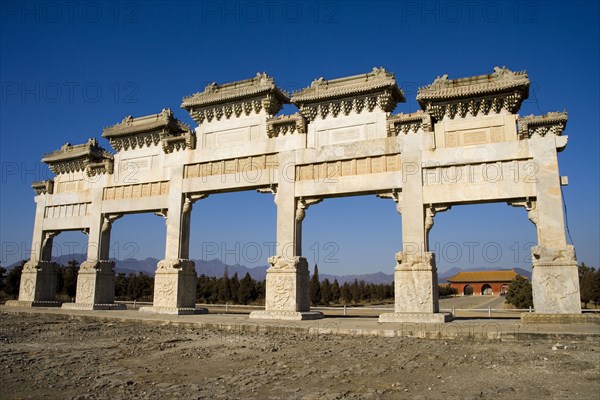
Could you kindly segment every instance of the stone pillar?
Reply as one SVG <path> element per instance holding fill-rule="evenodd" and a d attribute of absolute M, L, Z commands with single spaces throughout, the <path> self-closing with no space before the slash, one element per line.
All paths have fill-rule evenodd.
<path fill-rule="evenodd" d="M 202 194 L 197 195 L 187 194 L 182 195 L 183 166 L 172 166 L 172 175 L 170 183 L 169 206 L 166 218 L 166 240 L 165 259 L 158 262 L 155 278 L 153 307 L 141 307 L 139 312 L 149 312 L 167 314 L 195 314 L 208 313 L 207 308 L 195 308 L 196 298 L 197 275 L 194 262 L 189 259 L 189 235 L 192 206 L 193 202 L 208 195 Z"/>
<path fill-rule="evenodd" d="M 43 224 L 46 200 L 46 195 L 42 194 L 35 197 L 36 205 L 36 210 L 30 260 L 24 265 L 21 277 L 18 300 L 13 300 L 5 302 L 7 306 L 27 307 L 60 307 L 61 303 L 55 300 L 57 279 L 56 268 L 56 264 L 51 261 L 52 252 L 53 238 L 60 233 L 58 232 L 43 231 Z"/>
<path fill-rule="evenodd" d="M 62 308 L 85 310 L 105 310 L 126 309 L 125 304 L 114 304 L 115 288 L 115 263 L 109 260 L 110 240 L 112 225 L 123 214 L 100 214 L 99 218 L 95 217 L 89 229 L 88 250 L 87 259 L 80 266 L 77 278 L 76 303 L 64 303 Z"/>
<path fill-rule="evenodd" d="M 536 188 L 535 217 L 538 235 L 538 246 L 532 247 L 532 260 L 533 266 L 532 279 L 533 297 L 535 312 L 542 314 L 581 314 L 581 309 L 577 263 L 574 247 L 566 243 L 561 186 L 556 148 L 566 145 L 566 138 L 549 133 L 543 137 L 538 134 L 533 135 L 529 141 L 530 148 L 536 173 Z"/>
<path fill-rule="evenodd" d="M 309 270 L 306 258 L 301 256 L 301 226 L 305 213 L 305 208 L 321 200 L 317 199 L 296 199 L 294 189 L 295 175 L 293 152 L 280 153 L 279 165 L 281 173 L 278 184 L 274 192 L 277 209 L 277 234 L 276 255 L 269 257 L 268 261 L 271 266 L 267 271 L 266 280 L 266 291 L 265 310 L 251 312 L 250 318 L 264 319 L 301 320 L 322 318 L 322 313 L 310 310 L 310 301 Z"/>
<path fill-rule="evenodd" d="M 402 219 L 402 233 L 403 251 L 396 253 L 396 266 L 394 274 L 395 290 L 395 312 L 380 314 L 379 322 L 408 322 L 443 323 L 452 319 L 450 314 L 439 313 L 437 271 L 435 263 L 435 255 L 428 251 L 428 230 L 433 224 L 433 215 L 423 203 L 422 182 L 421 147 L 422 139 L 421 134 L 404 136 L 404 149 L 402 161 L 402 191 L 401 196 L 394 199 L 401 205 Z"/>

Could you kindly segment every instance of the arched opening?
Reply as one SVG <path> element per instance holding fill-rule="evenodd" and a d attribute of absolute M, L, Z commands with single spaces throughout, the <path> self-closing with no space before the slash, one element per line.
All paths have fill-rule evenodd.
<path fill-rule="evenodd" d="M 330 303 L 334 305 L 357 303 L 384 304 L 392 309 L 395 260 L 394 255 L 402 249 L 402 220 L 396 209 L 396 203 L 390 199 L 382 199 L 372 195 L 361 196 L 326 198 L 320 203 L 310 206 L 303 223 L 303 254 L 307 259 L 312 277 L 317 264 L 322 292 L 327 290 L 326 278 L 331 285 L 337 280 L 341 292 L 334 295 L 331 302 L 321 296 L 321 304 Z"/>
<path fill-rule="evenodd" d="M 491 285 L 487 284 L 484 284 L 483 286 L 482 284 L 481 295 L 493 295 L 493 291 Z"/>
<path fill-rule="evenodd" d="M 473 295 L 474 291 L 473 287 L 470 285 L 465 285 L 463 289 L 463 295 L 465 296 L 469 296 Z"/>
<path fill-rule="evenodd" d="M 508 293 L 509 287 L 509 285 L 505 284 L 504 283 L 501 287 L 499 295 L 504 296 Z"/>
<path fill-rule="evenodd" d="M 265 280 L 269 257 L 275 255 L 277 220 L 277 210 L 272 193 L 259 193 L 253 190 L 210 194 L 207 198 L 196 201 L 193 206 L 190 224 L 190 257 L 194 262 L 198 276 L 197 303 L 264 304 Z M 224 278 L 227 269 L 227 279 Z"/>
<path fill-rule="evenodd" d="M 166 224 L 163 216 L 149 213 L 133 213 L 124 215 L 112 223 L 109 254 L 110 260 L 115 262 L 115 300 L 134 301 L 153 301 L 154 275 L 158 261 L 164 258 L 165 250 Z"/>
<path fill-rule="evenodd" d="M 77 282 L 77 278 L 80 265 L 87 259 L 88 236 L 81 231 L 62 231 L 53 239 L 52 246 L 52 261 L 57 262 L 56 289 L 56 299 L 63 302 L 74 302 L 76 297 Z"/>

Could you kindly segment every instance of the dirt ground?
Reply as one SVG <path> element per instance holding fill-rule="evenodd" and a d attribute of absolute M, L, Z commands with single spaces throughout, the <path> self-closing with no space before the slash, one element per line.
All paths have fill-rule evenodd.
<path fill-rule="evenodd" d="M 409 399 L 600 399 L 600 344 L 591 342 L 566 342 L 567 349 L 553 350 L 549 341 L 508 342 L 435 341 L 404 338 L 350 337 L 329 335 L 236 333 L 124 322 L 82 322 L 51 315 L 21 315 L 2 313 L 0 317 L 0 399 L 35 398 L 96 399 Z"/>

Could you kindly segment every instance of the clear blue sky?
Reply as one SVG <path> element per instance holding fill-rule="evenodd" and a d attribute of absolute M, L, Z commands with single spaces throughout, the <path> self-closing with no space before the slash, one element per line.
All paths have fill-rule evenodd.
<path fill-rule="evenodd" d="M 379 65 L 394 73 L 408 100 L 394 112 L 416 111 L 416 88 L 447 72 L 451 78 L 488 73 L 497 65 L 516 70 L 526 69 L 532 82 L 530 99 L 523 104 L 521 115 L 567 110 L 569 145 L 559 157 L 562 175 L 569 175 L 569 186 L 564 189 L 570 229 L 579 260 L 593 266 L 599 265 L 599 2 L 354 2 L 350 1 L 218 2 L 30 2 L 2 1 L 1 6 L 1 88 L 0 151 L 2 171 L 0 201 L 2 266 L 28 257 L 34 218 L 34 193 L 29 183 L 51 176 L 40 160 L 42 154 L 59 148 L 64 142 L 79 143 L 95 136 L 108 149 L 110 144 L 100 137 L 102 128 L 120 121 L 127 115 L 146 115 L 170 106 L 181 120 L 196 126 L 180 105 L 182 97 L 202 90 L 207 83 L 240 80 L 264 71 L 274 77 L 280 88 L 297 90 L 318 77 L 332 78 L 366 72 Z M 327 200 L 310 208 L 304 223 L 304 252 L 311 265 L 318 261 L 321 272 L 339 274 L 393 271 L 395 254 L 401 247 L 401 220 L 392 201 L 368 196 Z M 465 268 L 485 266 L 530 268 L 529 248 L 536 239 L 534 226 L 527 220 L 525 211 L 502 203 L 457 207 L 437 215 L 431 237 L 441 271 L 454 266 Z M 229 263 L 239 262 L 248 266 L 265 265 L 275 234 L 275 206 L 270 195 L 248 192 L 212 196 L 194 205 L 191 255 L 195 258 L 222 258 Z M 112 255 L 122 258 L 164 257 L 165 222 L 155 215 L 126 216 L 114 224 Z M 80 233 L 64 233 L 57 238 L 55 253 L 81 252 L 88 238 Z M 286 113 L 295 112 L 292 106 L 284 108 Z"/>

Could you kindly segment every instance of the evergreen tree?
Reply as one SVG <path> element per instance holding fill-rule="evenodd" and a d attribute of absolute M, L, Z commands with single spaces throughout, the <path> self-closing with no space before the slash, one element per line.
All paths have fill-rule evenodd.
<path fill-rule="evenodd" d="M 359 303 L 361 300 L 361 294 L 359 285 L 357 279 L 355 279 L 350 288 L 351 295 L 353 303 Z"/>
<path fill-rule="evenodd" d="M 239 291 L 240 285 L 238 276 L 237 272 L 235 272 L 232 277 L 229 281 L 230 293 L 231 295 L 230 300 L 233 304 L 237 304 L 239 301 Z"/>
<path fill-rule="evenodd" d="M 336 278 L 334 281 L 331 287 L 332 295 L 332 302 L 337 303 L 339 303 L 341 294 L 340 289 L 339 283 Z"/>
<path fill-rule="evenodd" d="M 18 295 L 19 295 L 20 281 L 23 268 L 26 262 L 25 260 L 22 260 L 20 265 L 16 266 L 8 272 L 6 279 L 5 292 L 8 295 L 13 297 L 13 299 L 17 299 Z"/>
<path fill-rule="evenodd" d="M 328 279 L 326 277 L 321 284 L 321 300 L 324 305 L 327 306 L 329 305 L 333 298 L 331 285 Z"/>
<path fill-rule="evenodd" d="M 351 303 L 352 299 L 352 295 L 350 287 L 351 286 L 347 283 L 349 282 L 345 282 L 342 287 L 341 290 L 341 296 L 345 304 L 347 304 Z"/>
<path fill-rule="evenodd" d="M 6 274 L 7 270 L 1 266 L 0 267 L 0 291 L 3 291 L 5 287 L 6 283 Z"/>
<path fill-rule="evenodd" d="M 230 302 L 231 297 L 231 293 L 228 272 L 228 268 L 229 267 L 225 266 L 223 277 L 220 280 L 218 286 L 218 301 L 222 303 Z"/>
<path fill-rule="evenodd" d="M 127 290 L 128 278 L 125 273 L 119 273 L 115 278 L 115 295 L 116 299 L 121 300 L 128 300 L 127 297 Z"/>
<path fill-rule="evenodd" d="M 246 305 L 254 299 L 255 293 L 255 288 L 254 281 L 248 272 L 240 282 L 239 288 L 239 292 L 238 301 L 242 304 Z"/>
<path fill-rule="evenodd" d="M 312 306 L 317 306 L 321 301 L 321 291 L 319 278 L 318 273 L 318 266 L 315 264 L 313 275 L 310 282 L 310 298 Z"/>
<path fill-rule="evenodd" d="M 64 270 L 63 275 L 64 279 L 63 288 L 64 292 L 61 294 L 66 294 L 70 298 L 74 298 L 76 295 L 77 280 L 78 268 L 78 264 L 76 260 L 70 260 L 67 266 Z"/>
<path fill-rule="evenodd" d="M 579 268 L 580 297 L 584 307 L 586 309 L 589 302 L 593 302 L 597 305 L 600 300 L 600 270 L 598 271 L 591 267 L 586 266 L 583 262 Z"/>
<path fill-rule="evenodd" d="M 513 280 L 510 285 L 509 291 L 506 296 L 506 303 L 514 305 L 518 309 L 526 309 L 533 306 L 532 289 L 531 283 L 523 276 L 517 275 Z"/>

